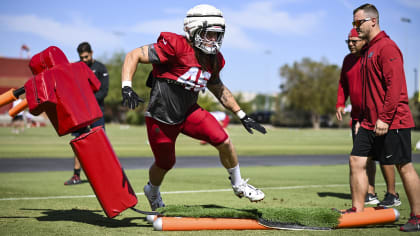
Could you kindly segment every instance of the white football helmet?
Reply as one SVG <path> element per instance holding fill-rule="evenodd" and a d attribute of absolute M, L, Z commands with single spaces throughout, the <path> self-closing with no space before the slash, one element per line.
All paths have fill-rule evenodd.
<path fill-rule="evenodd" d="M 195 47 L 198 48 L 207 54 L 216 54 L 220 49 L 222 43 L 225 30 L 225 21 L 221 11 L 213 6 L 205 4 L 201 4 L 194 7 L 189 10 L 185 19 L 184 20 L 184 30 L 186 34 L 187 39 L 192 42 Z M 215 32 L 217 36 L 215 40 L 210 39 L 209 40 L 207 36 L 208 32 Z"/>

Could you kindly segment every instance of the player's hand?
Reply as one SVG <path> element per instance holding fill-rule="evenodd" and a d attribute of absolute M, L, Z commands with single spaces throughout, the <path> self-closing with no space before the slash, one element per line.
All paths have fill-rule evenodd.
<path fill-rule="evenodd" d="M 253 134 L 252 128 L 264 134 L 266 133 L 266 129 L 258 123 L 251 118 L 246 115 L 241 119 L 240 120 L 243 125 L 249 133 Z"/>
<path fill-rule="evenodd" d="M 388 132 L 389 124 L 386 123 L 378 119 L 375 125 L 374 132 L 377 135 L 375 136 L 380 136 L 384 135 Z"/>
<path fill-rule="evenodd" d="M 360 127 L 360 123 L 358 120 L 355 125 L 355 132 L 354 130 L 355 134 L 356 136 L 358 132 Z"/>
<path fill-rule="evenodd" d="M 122 105 L 127 107 L 131 109 L 135 109 L 139 104 L 140 102 L 144 104 L 144 100 L 140 98 L 139 97 L 132 88 L 128 86 L 124 86 L 122 89 L 122 96 L 123 100 L 122 101 Z"/>
<path fill-rule="evenodd" d="M 346 113 L 344 109 L 344 107 L 338 107 L 336 110 L 336 116 L 337 120 L 342 121 L 342 114 L 345 114 Z"/>

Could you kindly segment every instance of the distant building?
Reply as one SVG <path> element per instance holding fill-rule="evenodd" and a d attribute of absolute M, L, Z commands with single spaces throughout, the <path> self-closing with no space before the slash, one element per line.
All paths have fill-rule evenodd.
<path fill-rule="evenodd" d="M 0 57 L 0 95 L 12 88 L 19 88 L 23 86 L 27 80 L 33 76 L 29 66 L 30 59 L 8 58 Z M 6 113 L 12 106 L 12 104 L 0 107 L 0 114 Z"/>
<path fill-rule="evenodd" d="M 240 94 L 242 96 L 243 102 L 249 102 L 253 100 L 257 95 L 257 93 L 255 92 L 242 91 L 240 92 L 233 92 L 234 97 L 235 96 L 238 96 Z"/>

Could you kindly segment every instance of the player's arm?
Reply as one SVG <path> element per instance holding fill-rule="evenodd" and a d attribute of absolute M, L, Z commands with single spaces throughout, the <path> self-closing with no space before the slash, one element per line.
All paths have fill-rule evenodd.
<path fill-rule="evenodd" d="M 99 76 L 98 78 L 101 83 L 100 89 L 95 93 L 95 98 L 99 101 L 103 100 L 107 96 L 109 87 L 109 74 L 106 67 L 104 66 L 102 66 L 100 71 L 99 72 Z"/>
<path fill-rule="evenodd" d="M 134 109 L 139 105 L 139 102 L 144 102 L 144 100 L 138 97 L 138 96 L 132 88 L 132 79 L 135 74 L 137 69 L 137 65 L 140 63 L 146 64 L 151 63 L 149 56 L 149 51 L 150 45 L 146 45 L 141 47 L 140 47 L 133 50 L 128 53 L 125 58 L 124 63 L 122 67 L 122 96 L 123 100 L 122 101 L 122 105 Z"/>
<path fill-rule="evenodd" d="M 345 114 L 344 107 L 345 107 L 345 103 L 349 95 L 349 91 L 347 78 L 343 69 L 342 69 L 340 75 L 340 79 L 338 85 L 337 95 L 336 110 L 336 116 L 337 120 L 342 121 L 342 114 Z M 344 68 L 345 68 L 346 62 L 347 57 L 346 57 L 343 62 L 342 68 Z"/>
<path fill-rule="evenodd" d="M 240 106 L 237 103 L 235 99 L 230 91 L 222 82 L 219 78 L 212 78 L 209 82 L 207 86 L 208 88 L 216 97 L 225 108 L 233 112 L 238 111 L 240 110 Z"/>
<path fill-rule="evenodd" d="M 245 112 L 241 110 L 235 99 L 230 91 L 221 81 L 219 77 L 212 77 L 209 82 L 207 86 L 209 90 L 213 93 L 223 106 L 231 111 L 236 114 L 241 121 L 243 125 L 249 133 L 253 133 L 252 129 L 255 129 L 260 132 L 265 134 L 266 132 L 265 128 L 251 118 L 247 116 Z"/>
<path fill-rule="evenodd" d="M 151 63 L 149 59 L 149 45 L 145 45 L 145 46 L 140 47 L 133 50 L 128 53 L 127 54 L 125 58 L 124 63 L 122 67 L 122 80 L 123 86 L 124 88 L 124 83 L 128 84 L 132 84 L 126 82 L 131 82 L 133 77 L 136 72 L 138 63 L 142 63 L 146 64 Z"/>

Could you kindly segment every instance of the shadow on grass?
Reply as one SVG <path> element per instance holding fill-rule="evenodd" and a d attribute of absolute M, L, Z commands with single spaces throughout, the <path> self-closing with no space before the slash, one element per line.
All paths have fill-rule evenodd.
<path fill-rule="evenodd" d="M 110 228 L 127 227 L 151 227 L 148 225 L 142 225 L 131 222 L 131 221 L 140 219 L 144 221 L 147 219 L 144 217 L 132 217 L 120 219 L 111 219 L 95 212 L 103 212 L 99 210 L 94 211 L 88 210 L 73 209 L 69 210 L 64 210 L 42 209 L 20 209 L 25 210 L 40 211 L 45 215 L 38 217 L 33 217 L 39 221 L 70 221 L 84 223 L 97 226 L 101 226 Z"/>
<path fill-rule="evenodd" d="M 345 193 L 328 192 L 318 192 L 318 196 L 321 197 L 334 197 L 342 199 L 346 199 L 351 200 L 352 198 L 351 199 L 351 194 Z"/>

